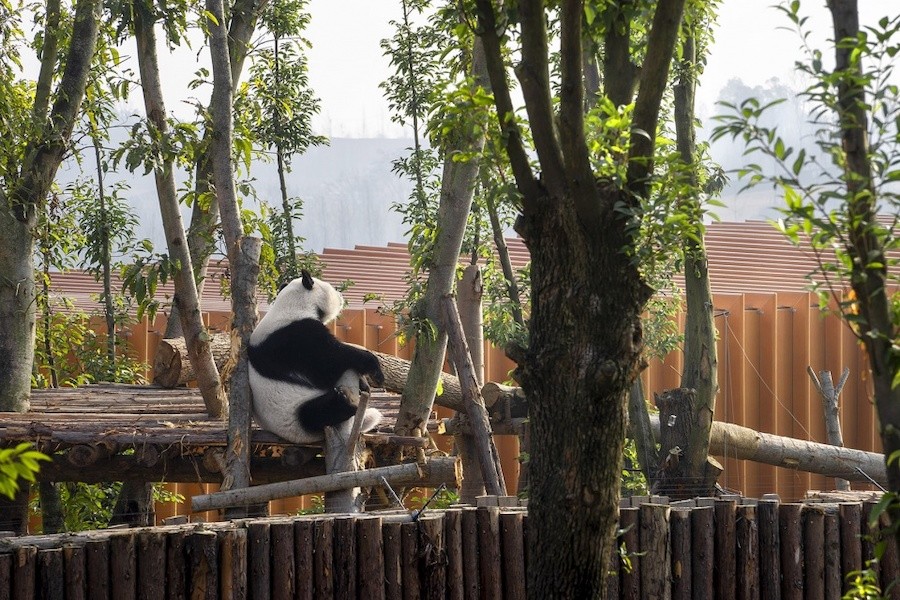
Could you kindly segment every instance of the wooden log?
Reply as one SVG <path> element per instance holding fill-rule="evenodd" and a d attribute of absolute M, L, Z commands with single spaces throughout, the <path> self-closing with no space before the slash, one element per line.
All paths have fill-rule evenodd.
<path fill-rule="evenodd" d="M 358 579 L 358 596 L 367 600 L 385 600 L 385 561 L 382 531 L 382 520 L 377 517 L 363 517 L 356 520 L 356 532 Z"/>
<path fill-rule="evenodd" d="M 383 521 L 382 526 L 382 537 L 384 552 L 384 572 L 385 600 L 402 600 L 403 596 L 402 570 L 401 563 L 402 552 L 401 523 L 397 522 Z"/>
<path fill-rule="evenodd" d="M 316 523 L 315 533 L 314 574 L 314 597 L 318 600 L 330 600 L 334 598 L 333 560 L 333 519 L 318 519 Z"/>
<path fill-rule="evenodd" d="M 863 567 L 861 535 L 862 507 L 861 503 L 839 503 L 841 559 L 841 568 L 842 594 L 848 592 L 850 588 L 849 573 L 861 571 Z"/>
<path fill-rule="evenodd" d="M 691 513 L 691 546 L 693 554 L 691 568 L 693 588 L 693 598 L 697 600 L 712 600 L 714 596 L 714 577 L 709 575 L 716 569 L 715 550 L 715 506 L 706 506 L 693 509 Z"/>
<path fill-rule="evenodd" d="M 192 497 L 192 511 L 198 512 L 235 505 L 250 504 L 288 497 L 325 492 L 356 487 L 367 487 L 380 485 L 382 476 L 394 487 L 415 486 L 436 487 L 441 483 L 447 483 L 449 487 L 458 487 L 460 475 L 458 471 L 458 462 L 456 457 L 432 457 L 424 463 L 409 463 L 351 472 L 336 473 L 324 476 L 258 486 L 250 488 L 220 492 Z"/>
<path fill-rule="evenodd" d="M 418 561 L 418 524 L 414 522 L 401 523 L 400 532 L 401 550 L 400 563 L 403 600 L 419 600 L 421 596 L 421 586 Z"/>
<path fill-rule="evenodd" d="M 737 507 L 737 519 L 735 528 L 736 540 L 736 570 L 737 600 L 760 600 L 759 530 L 757 516 L 757 507 L 752 505 L 742 505 Z"/>
<path fill-rule="evenodd" d="M 325 434 L 324 449 L 326 468 L 326 476 L 356 473 L 358 465 L 356 459 L 356 445 L 348 449 L 348 436 L 350 432 L 350 425 L 346 423 L 335 427 L 325 427 Z M 351 486 L 326 491 L 324 496 L 325 509 L 326 513 L 357 513 L 361 511 L 361 504 L 357 501 L 360 494 L 359 486 Z"/>
<path fill-rule="evenodd" d="M 258 321 L 257 298 L 259 267 L 262 239 L 257 237 L 240 236 L 228 253 L 232 263 L 231 283 L 232 319 L 229 335 L 228 359 L 223 367 L 216 364 L 228 393 L 228 419 L 227 448 L 222 489 L 249 488 L 251 481 L 250 437 L 252 400 L 249 379 L 249 365 L 247 351 L 252 333 Z M 226 510 L 226 518 L 246 517 L 249 513 L 262 513 L 267 507 L 255 507 L 251 509 L 241 508 Z"/>
<path fill-rule="evenodd" d="M 271 532 L 269 523 L 258 521 L 248 524 L 248 580 L 249 596 L 254 600 L 271 600 L 271 571 L 270 554 Z"/>
<path fill-rule="evenodd" d="M 821 397 L 826 428 L 826 440 L 828 444 L 843 447 L 843 441 L 839 416 L 839 396 L 849 376 L 849 368 L 844 368 L 839 384 L 835 387 L 831 372 L 826 370 L 821 371 L 818 378 L 810 366 L 807 366 L 807 371 Z M 847 491 L 851 488 L 848 480 L 840 478 L 835 478 L 835 490 Z"/>
<path fill-rule="evenodd" d="M 467 416 L 472 432 L 486 492 L 492 495 L 506 496 L 506 488 L 498 453 L 492 437 L 491 427 L 467 345 L 464 337 L 456 304 L 452 296 L 446 296 L 441 299 L 444 327 L 448 335 L 448 349 L 457 371 L 463 397 L 464 411 Z"/>
<path fill-rule="evenodd" d="M 779 503 L 775 501 L 760 501 L 757 507 L 757 514 L 759 525 L 759 549 L 760 597 L 766 600 L 770 599 L 777 600 L 781 597 L 781 580 L 780 543 L 778 515 Z"/>
<path fill-rule="evenodd" d="M 716 499 L 714 507 L 715 521 L 715 560 L 714 577 L 715 595 L 719 598 L 734 598 L 736 594 L 736 543 L 735 536 L 736 514 L 736 500 L 720 500 Z"/>
<path fill-rule="evenodd" d="M 804 595 L 809 598 L 824 598 L 825 561 L 824 552 L 824 513 L 820 506 L 812 505 L 807 505 L 802 513 L 803 529 L 804 569 Z"/>
<path fill-rule="evenodd" d="M 427 600 L 444 600 L 446 587 L 446 554 L 444 534 L 444 520 L 442 515 L 432 514 L 425 514 L 418 520 L 419 534 L 420 579 L 422 590 L 422 597 Z"/>
<path fill-rule="evenodd" d="M 246 600 L 248 591 L 247 586 L 247 530 L 243 528 L 233 528 L 218 531 L 220 551 L 220 589 L 221 599 L 229 598 L 235 600 Z"/>
<path fill-rule="evenodd" d="M 446 573 L 447 589 L 447 600 L 463 600 L 465 592 L 463 543 L 462 538 L 462 509 L 452 508 L 445 512 L 444 521 L 445 544 L 447 556 L 447 569 Z"/>
<path fill-rule="evenodd" d="M 64 600 L 65 596 L 64 583 L 63 554 L 61 548 L 44 550 L 39 551 L 37 561 L 38 567 L 37 571 L 38 575 L 37 587 L 41 600 Z"/>
<path fill-rule="evenodd" d="M 272 578 L 272 600 L 293 600 L 295 596 L 295 560 L 294 525 L 290 522 L 272 522 L 270 526 L 271 556 L 272 566 L 271 572 Z"/>
<path fill-rule="evenodd" d="M 37 560 L 38 548 L 31 546 L 24 546 L 15 549 L 13 557 L 12 584 L 11 600 L 31 600 L 36 597 L 36 584 Z"/>
<path fill-rule="evenodd" d="M 116 600 L 137 600 L 137 564 L 136 539 L 133 534 L 129 533 L 124 535 L 115 535 L 110 538 L 110 581 L 111 599 Z"/>
<path fill-rule="evenodd" d="M 861 537 L 862 555 L 862 561 L 865 568 L 869 568 L 874 572 L 876 580 L 880 578 L 881 569 L 880 565 L 880 561 L 874 561 L 876 541 L 879 539 L 879 529 L 877 525 L 869 521 L 873 510 L 877 503 L 871 500 L 863 501 L 863 507 L 861 513 L 861 529 L 863 533 Z"/>
<path fill-rule="evenodd" d="M 294 550 L 296 569 L 296 579 L 295 588 L 297 600 L 313 600 L 314 562 L 315 521 L 310 519 L 294 521 Z"/>
<path fill-rule="evenodd" d="M 499 507 L 478 507 L 476 511 L 478 527 L 479 553 L 479 561 L 481 597 L 488 600 L 493 599 L 499 600 L 503 597 L 502 582 L 502 567 L 500 551 L 499 518 Z"/>
<path fill-rule="evenodd" d="M 900 563 L 900 554 L 897 547 L 896 538 L 892 533 L 892 524 L 886 511 L 879 516 L 879 529 L 877 538 L 884 546 L 884 550 L 880 564 L 880 577 L 882 589 L 887 592 L 887 598 L 894 600 L 900 599 Z"/>
<path fill-rule="evenodd" d="M 480 561 L 480 551 L 478 529 L 478 517 L 477 509 L 473 507 L 464 507 L 461 520 L 464 584 L 464 597 L 468 600 L 478 600 L 481 596 Z"/>
<path fill-rule="evenodd" d="M 825 511 L 824 526 L 824 541 L 825 575 L 824 588 L 826 600 L 840 600 L 842 595 L 841 556 L 840 523 L 839 512 L 832 507 Z"/>
<path fill-rule="evenodd" d="M 65 596 L 67 600 L 87 600 L 87 579 L 86 552 L 84 546 L 64 545 L 63 548 L 65 579 Z M 2 582 L 2 576 L 0 576 L 0 590 L 4 589 Z"/>
<path fill-rule="evenodd" d="M 0 553 L 0 597 L 11 597 L 12 593 L 12 584 L 13 556 L 11 553 Z"/>
<path fill-rule="evenodd" d="M 687 509 L 673 509 L 670 513 L 671 553 L 672 600 L 693 600 L 692 591 L 692 571 L 691 564 L 692 560 L 691 543 L 691 511 Z"/>
<path fill-rule="evenodd" d="M 188 591 L 188 576 L 186 556 L 186 541 L 187 533 L 183 530 L 177 530 L 167 534 L 166 551 L 166 589 L 168 598 L 186 598 Z"/>
<path fill-rule="evenodd" d="M 781 567 L 782 577 L 781 596 L 782 600 L 804 600 L 804 584 L 803 569 L 802 536 L 801 504 L 785 503 L 780 506 L 779 515 L 779 532 L 781 543 Z"/>
<path fill-rule="evenodd" d="M 620 508 L 619 513 L 619 525 L 621 532 L 621 543 L 625 549 L 625 554 L 630 567 L 624 566 L 621 575 L 620 591 L 622 600 L 641 600 L 641 571 L 639 517 L 641 511 L 637 508 Z"/>
<path fill-rule="evenodd" d="M 163 339 L 158 343 L 156 356 L 153 367 L 153 383 L 166 388 L 171 388 L 183 385 L 197 378 L 188 356 L 186 343 L 184 337 Z M 210 339 L 210 349 L 218 370 L 221 371 L 230 356 L 231 346 L 230 334 L 224 332 L 211 332 Z"/>
<path fill-rule="evenodd" d="M 140 532 L 137 536 L 137 556 L 138 564 L 137 595 L 140 600 L 165 600 L 166 535 L 163 531 L 146 530 Z"/>
<path fill-rule="evenodd" d="M 87 597 L 91 599 L 106 600 L 110 597 L 109 564 L 109 540 L 90 540 L 85 543 L 87 589 Z"/>
<path fill-rule="evenodd" d="M 653 482 L 652 493 L 671 497 L 676 500 L 713 495 L 718 474 L 717 469 L 707 469 L 707 437 L 699 434 L 709 428 L 712 417 L 707 407 L 703 407 L 694 412 L 696 390 L 689 388 L 675 388 L 655 395 L 655 401 L 666 426 L 660 428 L 660 455 L 658 469 Z"/>
<path fill-rule="evenodd" d="M 189 585 L 188 586 L 188 597 L 194 600 L 217 600 L 219 591 L 218 548 L 218 539 L 215 532 L 199 530 L 187 535 L 185 547 L 187 552 Z"/>
<path fill-rule="evenodd" d="M 644 597 L 666 600 L 671 599 L 671 558 L 669 544 L 669 514 L 671 510 L 669 506 L 654 504 L 643 504 L 639 509 L 639 542 L 642 554 L 641 577 L 641 587 Z"/>
<path fill-rule="evenodd" d="M 527 574 L 525 568 L 523 525 L 524 514 L 520 512 L 501 512 L 500 517 L 501 547 L 501 553 L 503 564 L 503 587 L 506 598 L 523 598 L 527 596 L 526 589 Z"/>
<path fill-rule="evenodd" d="M 334 521 L 334 538 L 339 542 L 334 544 L 333 557 L 334 593 L 336 598 L 355 598 L 357 594 L 356 534 L 355 527 L 355 517 L 336 517 Z"/>

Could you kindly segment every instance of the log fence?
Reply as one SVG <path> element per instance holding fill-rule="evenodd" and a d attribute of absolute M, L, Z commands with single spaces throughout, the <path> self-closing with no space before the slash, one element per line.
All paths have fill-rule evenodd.
<path fill-rule="evenodd" d="M 424 511 L 418 521 L 405 511 L 349 515 L 314 515 L 0 539 L 0 598 L 19 600 L 38 598 L 67 600 L 117 598 L 330 599 L 525 599 L 529 558 L 527 508 L 486 506 Z M 610 598 L 715 599 L 838 599 L 847 589 L 847 576 L 872 560 L 881 529 L 870 530 L 867 517 L 874 503 L 853 502 L 805 504 L 730 498 L 706 499 L 668 504 L 663 497 L 624 502 L 620 512 L 621 549 L 611 561 L 607 587 Z M 898 554 L 889 544 L 877 568 L 883 590 L 899 575 Z"/>

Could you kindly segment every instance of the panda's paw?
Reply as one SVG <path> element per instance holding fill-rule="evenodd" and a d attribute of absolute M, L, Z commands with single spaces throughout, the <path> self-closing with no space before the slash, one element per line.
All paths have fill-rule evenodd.
<path fill-rule="evenodd" d="M 379 364 L 374 371 L 368 374 L 371 381 L 375 387 L 384 387 L 385 377 L 381 368 Z"/>
<path fill-rule="evenodd" d="M 370 393 L 371 389 L 365 376 L 360 376 L 359 379 L 359 387 L 360 393 Z"/>

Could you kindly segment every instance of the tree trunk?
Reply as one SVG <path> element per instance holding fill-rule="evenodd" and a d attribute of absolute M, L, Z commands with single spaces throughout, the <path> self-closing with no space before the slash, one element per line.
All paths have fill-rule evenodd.
<path fill-rule="evenodd" d="M 522 0 L 518 5 L 522 57 L 517 69 L 541 172 L 535 177 L 514 118 L 493 2 L 477 0 L 477 13 L 500 125 L 522 201 L 522 213 L 516 225 L 532 256 L 532 297 L 528 348 L 513 351 L 519 366 L 516 375 L 531 402 L 531 488 L 529 500 L 529 598 L 603 598 L 607 589 L 607 573 L 616 530 L 621 461 L 626 422 L 625 395 L 644 365 L 640 316 L 651 293 L 626 250 L 634 245 L 628 226 L 633 225 L 620 208 L 638 210 L 639 200 L 648 194 L 659 109 L 684 5 L 683 0 L 660 0 L 648 36 L 639 94 L 636 100 L 626 189 L 595 181 L 585 137 L 582 55 L 582 2 L 562 2 L 560 10 L 559 105 L 552 102 L 547 23 L 543 2 Z"/>
<path fill-rule="evenodd" d="M 839 415 L 839 397 L 849 375 L 849 368 L 844 367 L 838 386 L 834 385 L 831 372 L 826 370 L 821 371 L 818 378 L 809 365 L 807 371 L 822 399 L 824 419 L 826 430 L 826 440 L 828 444 L 844 447 Z M 835 483 L 835 489 L 839 491 L 850 491 L 850 484 L 846 479 L 836 478 Z"/>
<path fill-rule="evenodd" d="M 455 152 L 450 151 L 444 161 L 438 218 L 438 229 L 428 274 L 424 303 L 424 317 L 436 326 L 436 338 L 425 335 L 417 335 L 415 352 L 402 399 L 395 431 L 400 435 L 412 435 L 415 430 L 423 431 L 433 405 L 438 381 L 443 365 L 448 335 L 441 325 L 441 299 L 452 292 L 464 233 L 471 205 L 478 168 L 477 160 L 454 161 Z M 487 86 L 483 51 L 480 43 L 475 43 L 472 70 L 476 85 Z M 458 149 L 477 154 L 485 144 L 483 134 L 478 133 L 461 142 Z"/>
<path fill-rule="evenodd" d="M 708 488 L 695 487 L 696 495 L 712 495 L 715 480 L 708 477 L 707 463 L 710 429 L 714 413 L 717 390 L 717 354 L 712 295 L 710 287 L 707 258 L 703 235 L 701 196 L 698 187 L 694 102 L 695 98 L 697 61 L 694 32 L 692 23 L 686 28 L 678 80 L 674 90 L 676 142 L 681 159 L 687 171 L 686 180 L 689 195 L 682 200 L 682 205 L 693 217 L 692 227 L 697 236 L 687 236 L 684 242 L 684 270 L 686 305 L 684 356 L 681 387 L 693 389 L 694 393 L 689 395 L 691 403 L 686 412 L 692 416 L 686 434 L 684 451 L 680 459 L 678 473 L 696 484 L 707 482 Z M 661 474 L 664 479 L 668 478 L 670 471 Z"/>
<path fill-rule="evenodd" d="M 232 155 L 233 123 L 233 88 L 225 23 L 223 0 L 207 0 L 206 7 L 211 17 L 208 24 L 214 84 L 211 105 L 213 135 L 210 153 L 217 200 L 222 218 L 222 227 L 232 272 L 231 287 L 233 321 L 231 355 L 235 361 L 229 373 L 228 384 L 229 403 L 237 412 L 229 422 L 228 451 L 226 458 L 226 488 L 248 487 L 250 483 L 249 433 L 250 429 L 251 398 L 247 352 L 250 337 L 257 322 L 256 290 L 258 278 L 261 243 L 259 239 L 243 237 L 233 173 Z"/>
<path fill-rule="evenodd" d="M 155 167 L 154 173 L 165 234 L 170 257 L 179 264 L 174 276 L 175 291 L 174 302 L 178 309 L 191 361 L 198 378 L 198 385 L 210 416 L 214 418 L 226 418 L 228 411 L 227 399 L 209 347 L 208 336 L 202 321 L 196 284 L 190 267 L 191 259 L 185 236 L 180 209 L 175 186 L 172 157 L 164 157 L 162 165 Z M 168 128 L 162 92 L 156 49 L 156 39 L 151 10 L 146 4 L 136 4 L 134 8 L 134 25 L 138 62 L 147 117 L 151 127 L 162 137 L 166 137 Z"/>
<path fill-rule="evenodd" d="M 475 376 L 479 389 L 484 385 L 483 329 L 483 318 L 482 301 L 483 287 L 480 270 L 477 265 L 468 265 L 465 270 L 461 279 L 458 283 L 458 300 L 460 323 L 469 349 Z M 454 433 L 454 446 L 461 459 L 463 471 L 463 481 L 459 493 L 460 502 L 475 505 L 477 497 L 485 494 L 485 483 L 478 457 L 476 441 L 472 435 L 467 433 Z M 465 413 L 457 411 L 456 416 L 458 418 Z"/>
<path fill-rule="evenodd" d="M 79 0 L 76 6 L 71 40 L 62 77 L 49 116 L 35 104 L 34 139 L 29 141 L 19 177 L 13 179 L 9 188 L 0 190 L 0 250 L 0 345 L 0 411 L 20 412 L 28 410 L 35 338 L 35 291 L 33 253 L 36 218 L 43 205 L 65 151 L 79 113 L 97 40 L 101 7 L 99 0 Z M 59 68 L 46 55 L 41 71 Z M 56 35 L 48 32 L 45 38 Z"/>
<path fill-rule="evenodd" d="M 38 484 L 39 490 L 39 497 L 42 520 L 42 534 L 48 534 L 61 533 L 65 531 L 65 527 L 64 512 L 58 483 L 50 481 L 42 481 Z"/>
<path fill-rule="evenodd" d="M 207 202 L 199 202 L 200 196 L 211 191 L 212 169 L 209 152 L 209 137 L 212 131 L 206 130 L 204 134 L 203 150 L 197 160 L 195 171 L 195 196 L 187 238 L 195 280 L 199 291 L 203 291 L 209 259 L 215 248 L 215 234 L 219 216 L 219 208 L 215 196 Z M 259 16 L 270 0 L 236 0 L 229 11 L 231 16 L 228 43 L 232 88 L 233 93 L 239 81 L 243 66 Z M 172 305 L 164 337 L 171 338 L 183 336 L 177 307 Z"/>
<path fill-rule="evenodd" d="M 153 509 L 153 484 L 141 481 L 123 481 L 109 524 L 111 526 L 125 524 L 133 527 L 138 526 L 144 527 L 155 525 L 151 516 Z"/>
<path fill-rule="evenodd" d="M 877 227 L 876 214 L 878 199 L 873 183 L 867 131 L 868 119 L 866 108 L 865 88 L 858 83 L 862 73 L 862 66 L 852 58 L 853 44 L 839 43 L 848 38 L 855 40 L 860 32 L 857 0 L 828 0 L 833 20 L 836 58 L 835 72 L 844 74 L 838 86 L 842 145 L 846 155 L 848 211 L 847 222 L 851 224 L 847 239 L 847 250 L 852 259 L 851 285 L 858 303 L 861 339 L 866 349 L 871 370 L 875 403 L 879 419 L 882 445 L 887 463 L 888 489 L 900 494 L 900 461 L 887 459 L 900 450 L 900 386 L 894 386 L 894 379 L 900 367 L 900 358 L 893 347 L 898 337 L 898 328 L 891 318 L 891 307 L 886 288 L 887 264 L 884 248 L 874 232 Z M 891 518 L 895 524 L 900 520 L 900 503 L 895 502 L 890 505 Z M 900 542 L 900 527 L 895 535 Z"/>

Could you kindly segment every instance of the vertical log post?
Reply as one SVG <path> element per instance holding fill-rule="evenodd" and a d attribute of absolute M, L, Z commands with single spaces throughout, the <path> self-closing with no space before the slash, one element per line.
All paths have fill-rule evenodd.
<path fill-rule="evenodd" d="M 187 580 L 188 576 L 186 566 L 185 555 L 186 533 L 182 531 L 174 531 L 167 536 L 166 553 L 166 571 L 167 575 L 166 586 L 166 598 L 187 598 Z"/>
<path fill-rule="evenodd" d="M 759 568 L 761 577 L 760 582 L 760 596 L 764 599 L 779 599 L 781 591 L 781 571 L 779 521 L 778 515 L 779 511 L 779 503 L 775 501 L 760 501 L 757 508 L 759 524 L 759 534 L 760 561 Z"/>
<path fill-rule="evenodd" d="M 491 435 L 491 428 L 480 389 L 474 371 L 460 323 L 459 315 L 453 297 L 448 295 L 442 298 L 442 312 L 444 319 L 444 327 L 448 335 L 448 346 L 458 374 L 464 402 L 477 449 L 486 491 L 489 495 L 506 496 L 506 489 L 498 454 Z"/>
<path fill-rule="evenodd" d="M 631 568 L 622 568 L 620 590 L 622 600 L 641 600 L 641 563 L 639 539 L 639 508 L 621 508 L 619 512 L 620 516 L 619 526 L 622 531 L 621 541 Z"/>
<path fill-rule="evenodd" d="M 444 531 L 444 520 L 442 516 L 432 515 L 424 515 L 418 520 L 419 534 L 420 577 L 422 588 L 422 597 L 427 600 L 444 600 L 446 585 L 446 553 Z"/>
<path fill-rule="evenodd" d="M 820 506 L 808 505 L 802 512 L 803 532 L 804 566 L 804 593 L 806 598 L 824 598 L 825 565 L 824 546 L 824 512 Z"/>
<path fill-rule="evenodd" d="M 526 575 L 524 549 L 525 545 L 523 535 L 523 514 L 519 512 L 509 512 L 500 514 L 501 544 L 501 553 L 503 561 L 503 579 L 504 591 L 507 598 L 526 598 Z"/>
<path fill-rule="evenodd" d="M 419 551 L 418 542 L 418 524 L 414 522 L 401 523 L 400 530 L 401 552 L 400 560 L 401 572 L 402 600 L 418 600 L 421 596 L 421 584 L 419 574 L 418 555 Z"/>
<path fill-rule="evenodd" d="M 445 544 L 447 555 L 447 571 L 446 575 L 447 585 L 447 600 L 463 600 L 465 587 L 463 542 L 462 537 L 462 509 L 452 508 L 445 513 Z"/>
<path fill-rule="evenodd" d="M 714 581 L 716 596 L 720 598 L 734 598 L 736 593 L 736 544 L 735 537 L 736 515 L 736 500 L 716 500 L 714 505 L 715 513 L 715 558 Z"/>
<path fill-rule="evenodd" d="M 271 571 L 270 554 L 271 532 L 269 523 L 260 522 L 251 522 L 248 526 L 248 572 L 249 596 L 255 600 L 271 600 Z"/>
<path fill-rule="evenodd" d="M 641 577 L 641 589 L 644 597 L 665 600 L 671 600 L 671 561 L 669 531 L 670 506 L 649 503 L 639 506 L 640 515 L 639 542 L 642 554 Z"/>
<path fill-rule="evenodd" d="M 333 552 L 334 593 L 336 598 L 356 598 L 357 594 L 356 534 L 355 527 L 356 517 L 343 516 L 334 519 L 334 538 L 338 542 L 334 544 Z"/>
<path fill-rule="evenodd" d="M 358 557 L 357 561 L 359 578 L 358 589 L 359 597 L 369 600 L 385 600 L 385 558 L 382 534 L 382 519 L 377 517 L 357 518 L 356 525 Z"/>
<path fill-rule="evenodd" d="M 271 558 L 273 567 L 271 571 L 272 581 L 272 600 L 292 600 L 296 597 L 295 586 L 294 525 L 290 522 L 270 523 Z"/>
<path fill-rule="evenodd" d="M 297 600 L 313 600 L 314 558 L 315 520 L 305 519 L 294 522 L 294 532 L 296 575 L 295 591 Z"/>
<path fill-rule="evenodd" d="M 238 600 L 246 600 L 248 591 L 247 564 L 247 530 L 243 528 L 222 530 L 219 534 L 219 542 L 221 551 L 220 566 L 220 598 L 232 598 Z"/>
<path fill-rule="evenodd" d="M 673 509 L 670 514 L 671 546 L 671 552 L 672 600 L 693 600 L 692 589 L 691 511 L 683 509 Z"/>
<path fill-rule="evenodd" d="M 747 505 L 737 507 L 736 536 L 737 588 L 737 600 L 760 600 L 759 540 L 759 532 L 756 506 Z"/>
<path fill-rule="evenodd" d="M 779 531 L 781 543 L 781 563 L 782 579 L 781 596 L 782 600 L 804 600 L 804 590 L 802 540 L 802 523 L 801 518 L 802 504 L 786 503 L 781 505 L 779 513 Z"/>
<path fill-rule="evenodd" d="M 110 538 L 110 567 L 111 597 L 120 600 L 136 599 L 137 560 L 136 553 L 136 543 L 134 535 L 117 535 Z"/>
<path fill-rule="evenodd" d="M 63 549 L 65 577 L 65 597 L 69 600 L 87 600 L 87 580 L 86 553 L 84 547 L 69 545 L 65 545 Z M 9 589 L 3 585 L 3 578 L 0 574 L 0 590 Z M 164 597 L 164 589 L 163 582 L 159 582 L 163 592 L 162 596 L 151 596 L 151 598 Z M 162 560 L 164 561 L 164 554 Z"/>
<path fill-rule="evenodd" d="M 334 598 L 333 563 L 333 519 L 320 519 L 315 521 L 314 585 L 314 597 L 318 600 L 329 600 Z"/>
<path fill-rule="evenodd" d="M 382 537 L 384 552 L 384 576 L 385 600 L 403 600 L 401 559 L 402 553 L 401 524 L 397 522 L 384 522 L 382 526 Z"/>
<path fill-rule="evenodd" d="M 38 586 L 39 597 L 43 600 L 63 600 L 64 596 L 64 578 L 60 576 L 63 572 L 63 556 L 61 548 L 53 548 L 54 549 L 41 550 L 38 555 Z"/>
<path fill-rule="evenodd" d="M 824 417 L 826 428 L 827 443 L 834 446 L 843 447 L 843 442 L 839 414 L 839 397 L 849 375 L 849 368 L 845 367 L 837 386 L 834 385 L 831 372 L 826 370 L 820 371 L 818 379 L 812 368 L 808 366 L 807 371 L 822 400 Z M 850 490 L 850 482 L 841 478 L 835 478 L 835 485 L 837 490 L 844 491 Z"/>
<path fill-rule="evenodd" d="M 853 572 L 861 571 L 863 567 L 861 535 L 862 511 L 862 505 L 858 503 L 839 503 L 841 559 L 841 568 L 842 594 L 848 592 L 850 586 L 848 575 Z"/>
<path fill-rule="evenodd" d="M 714 596 L 714 577 L 709 576 L 716 569 L 715 550 L 715 510 L 713 506 L 707 506 L 694 509 L 691 516 L 691 524 L 692 534 L 691 539 L 693 559 L 691 567 L 693 584 L 693 599 L 698 600 L 712 600 Z"/>
<path fill-rule="evenodd" d="M 478 507 L 476 510 L 478 527 L 481 591 L 481 598 L 487 600 L 502 599 L 502 567 L 500 554 L 499 507 Z"/>
<path fill-rule="evenodd" d="M 137 539 L 138 574 L 137 595 L 140 600 L 164 600 L 165 596 L 166 563 L 165 556 L 166 534 L 160 531 L 148 530 L 138 534 Z"/>
<path fill-rule="evenodd" d="M 484 383 L 483 320 L 482 303 L 483 287 L 480 268 L 476 265 L 468 265 L 464 271 L 462 277 L 457 286 L 458 292 L 457 301 L 461 325 L 472 362 L 473 370 L 479 389 Z M 477 497 L 485 494 L 485 484 L 478 456 L 478 447 L 472 433 L 454 433 L 454 445 L 461 458 L 464 478 L 459 492 L 460 502 L 475 505 Z M 465 413 L 457 411 L 456 418 L 466 419 Z"/>
<path fill-rule="evenodd" d="M 186 545 L 189 574 L 188 598 L 195 600 L 217 600 L 219 589 L 218 537 L 213 531 L 195 531 L 186 537 Z"/>
<path fill-rule="evenodd" d="M 462 549 L 464 577 L 464 597 L 468 600 L 477 600 L 481 598 L 481 584 L 479 571 L 480 561 L 480 552 L 478 534 L 478 524 L 477 509 L 473 507 L 463 508 L 462 521 Z"/>
<path fill-rule="evenodd" d="M 824 533 L 825 577 L 825 599 L 838 599 L 842 597 L 841 552 L 840 521 L 838 510 L 834 507 L 829 507 L 825 512 Z"/>

